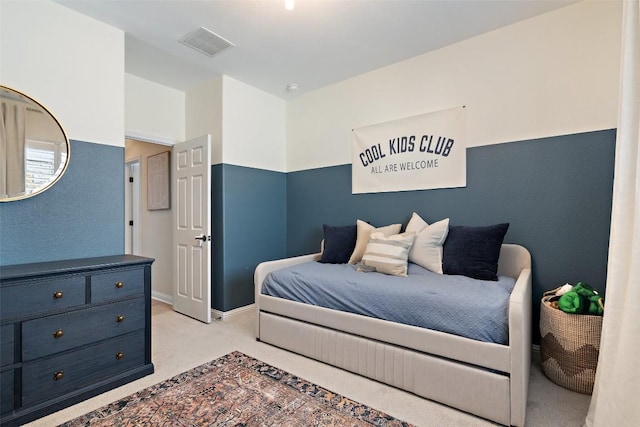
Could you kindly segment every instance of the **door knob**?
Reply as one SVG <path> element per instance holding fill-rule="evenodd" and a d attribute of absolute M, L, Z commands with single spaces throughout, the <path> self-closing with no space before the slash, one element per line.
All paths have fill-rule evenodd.
<path fill-rule="evenodd" d="M 204 242 L 209 241 L 211 240 L 211 236 L 207 236 L 203 234 L 195 237 L 196 240 L 200 240 Z"/>

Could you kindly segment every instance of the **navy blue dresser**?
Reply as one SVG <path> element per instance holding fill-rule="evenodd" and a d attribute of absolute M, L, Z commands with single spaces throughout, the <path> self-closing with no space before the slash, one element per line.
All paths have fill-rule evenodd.
<path fill-rule="evenodd" d="M 8 266 L 0 267 L 0 347 L 1 423 L 2 427 L 22 424 L 152 373 L 154 369 L 151 359 L 151 266 L 153 259 L 127 255 L 102 257 Z"/>

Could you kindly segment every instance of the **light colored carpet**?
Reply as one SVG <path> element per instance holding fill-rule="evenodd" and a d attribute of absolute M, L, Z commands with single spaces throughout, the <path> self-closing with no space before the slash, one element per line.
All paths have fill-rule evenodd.
<path fill-rule="evenodd" d="M 35 421 L 26 425 L 48 427 L 62 423 L 147 387 L 236 350 L 310 381 L 337 393 L 418 426 L 430 427 L 453 426 L 494 426 L 495 424 L 448 407 L 329 366 L 256 341 L 253 333 L 254 323 L 254 310 L 235 314 L 229 321 L 216 321 L 207 325 L 172 311 L 170 306 L 154 301 L 152 311 L 152 358 L 156 373 Z M 545 377 L 540 368 L 539 354 L 534 351 L 526 423 L 527 427 L 568 426 L 582 427 L 588 408 L 590 396 L 570 391 L 554 384 Z"/>

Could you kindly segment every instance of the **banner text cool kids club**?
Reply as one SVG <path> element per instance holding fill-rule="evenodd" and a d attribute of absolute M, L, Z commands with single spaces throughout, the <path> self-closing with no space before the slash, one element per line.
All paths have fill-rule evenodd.
<path fill-rule="evenodd" d="M 352 135 L 352 194 L 462 187 L 466 186 L 466 148 L 464 118 L 464 107 L 457 107 L 412 117 L 354 129 Z"/>

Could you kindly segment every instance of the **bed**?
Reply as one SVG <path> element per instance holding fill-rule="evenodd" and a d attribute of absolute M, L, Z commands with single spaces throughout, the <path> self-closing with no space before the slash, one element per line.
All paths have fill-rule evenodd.
<path fill-rule="evenodd" d="M 524 426 L 531 359 L 531 256 L 522 245 L 504 244 L 500 247 L 498 275 L 514 278 L 513 288 L 507 299 L 506 309 L 508 316 L 505 342 L 496 343 L 356 313 L 299 302 L 262 293 L 265 279 L 271 272 L 321 260 L 319 253 L 260 263 L 255 270 L 256 336 L 258 340 L 355 373 L 504 425 Z"/>

